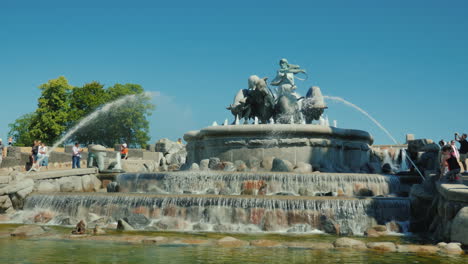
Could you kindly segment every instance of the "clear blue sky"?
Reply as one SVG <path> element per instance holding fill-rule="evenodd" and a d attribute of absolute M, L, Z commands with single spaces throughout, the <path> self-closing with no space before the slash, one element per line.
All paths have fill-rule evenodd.
<path fill-rule="evenodd" d="M 0 4 L 0 137 L 6 140 L 9 124 L 18 117 L 35 109 L 40 92 L 37 86 L 63 74 L 74 86 L 95 80 L 108 85 L 116 83 L 139 83 L 148 91 L 158 92 L 162 95 L 154 98 L 157 108 L 150 119 L 152 141 L 165 136 L 175 140 L 187 131 L 198 129 L 232 116 L 225 108 L 239 89 L 246 88 L 249 74 L 274 77 L 280 59 L 284 57 L 294 64 L 299 64 L 309 72 L 309 79 L 304 82 L 298 81 L 299 92 L 304 94 L 311 85 L 319 85 L 324 94 L 343 97 L 366 110 L 384 125 L 401 142 L 406 133 L 415 133 L 417 138 L 450 139 L 455 131 L 468 132 L 467 118 L 468 64 L 468 1 L 377 1 L 171 1 L 74 1 L 36 1 L 2 0 Z M 338 126 L 367 130 L 374 136 L 378 145 L 391 142 L 372 122 L 355 110 L 330 102 L 327 114 L 331 120 L 338 119 Z"/>

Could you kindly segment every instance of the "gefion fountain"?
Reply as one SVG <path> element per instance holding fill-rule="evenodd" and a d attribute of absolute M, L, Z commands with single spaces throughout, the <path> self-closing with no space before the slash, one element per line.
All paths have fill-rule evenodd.
<path fill-rule="evenodd" d="M 267 79 L 251 76 L 248 80 L 248 88 L 239 91 L 229 109 L 235 117 L 231 125 L 215 125 L 200 130 L 187 132 L 184 137 L 187 142 L 187 160 L 181 171 L 137 174 L 122 174 L 117 177 L 119 193 L 72 194 L 68 193 L 30 195 L 26 200 L 25 209 L 34 212 L 47 210 L 54 214 L 53 224 L 75 223 L 84 217 L 90 225 L 97 224 L 106 225 L 125 220 L 135 229 L 161 230 L 235 232 L 292 232 L 307 233 L 321 231 L 342 235 L 363 234 L 368 228 L 379 224 L 383 225 L 393 222 L 402 226 L 411 217 L 408 198 L 396 196 L 400 191 L 400 182 L 396 176 L 380 174 L 380 165 L 370 146 L 373 142 L 371 135 L 365 131 L 339 128 L 311 123 L 321 118 L 326 106 L 319 87 L 311 87 L 304 98 L 296 93 L 295 75 L 306 73 L 303 69 L 282 59 L 276 77 L 270 84 L 277 87 L 274 93 L 268 86 Z"/>

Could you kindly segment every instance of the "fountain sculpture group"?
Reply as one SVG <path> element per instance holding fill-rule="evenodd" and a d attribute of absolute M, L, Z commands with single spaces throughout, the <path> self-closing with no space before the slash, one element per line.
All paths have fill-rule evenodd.
<path fill-rule="evenodd" d="M 138 174 L 122 174 L 117 177 L 120 192 L 87 194 L 33 194 L 28 197 L 24 206 L 26 210 L 54 212 L 54 223 L 63 224 L 65 218 L 74 219 L 73 224 L 84 218 L 91 225 L 98 223 L 102 225 L 125 221 L 134 228 L 153 230 L 165 230 L 235 232 L 312 232 L 318 230 L 335 234 L 362 234 L 369 228 L 378 224 L 398 223 L 402 228 L 410 216 L 408 198 L 393 196 L 400 191 L 400 182 L 396 176 L 377 174 L 375 168 L 381 165 L 376 164 L 370 146 L 373 142 L 371 135 L 365 131 L 346 129 L 314 124 L 312 120 L 318 120 L 327 107 L 318 87 L 312 87 L 304 98 L 296 92 L 295 75 L 305 74 L 305 70 L 282 59 L 276 76 L 270 84 L 278 88 L 274 91 L 270 90 L 266 78 L 251 76 L 248 80 L 248 88 L 238 92 L 233 103 L 228 108 L 236 118 L 232 125 L 214 126 L 186 133 L 184 138 L 187 142 L 187 161 L 181 171 Z"/>

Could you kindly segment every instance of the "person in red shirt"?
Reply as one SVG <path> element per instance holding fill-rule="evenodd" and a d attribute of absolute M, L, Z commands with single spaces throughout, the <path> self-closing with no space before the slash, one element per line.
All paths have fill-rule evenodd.
<path fill-rule="evenodd" d="M 128 159 L 128 148 L 126 143 L 122 144 L 120 152 L 121 155 L 121 159 Z"/>

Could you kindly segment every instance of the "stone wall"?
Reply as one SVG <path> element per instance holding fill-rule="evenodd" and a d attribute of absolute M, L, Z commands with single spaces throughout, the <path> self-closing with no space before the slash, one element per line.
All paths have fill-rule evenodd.
<path fill-rule="evenodd" d="M 436 176 L 430 176 L 424 183 L 413 186 L 410 194 L 412 211 L 411 232 L 426 232 L 430 234 L 433 239 L 437 241 L 454 242 L 459 242 L 464 245 L 468 245 L 468 186 L 461 184 L 445 184 L 436 182 Z"/>
<path fill-rule="evenodd" d="M 199 163 L 203 160 L 215 157 L 223 161 L 234 162 L 238 160 L 248 163 L 251 158 L 263 160 L 269 157 L 274 157 L 287 160 L 296 166 L 299 162 L 311 164 L 315 168 L 323 168 L 338 169 L 345 172 L 357 172 L 370 161 L 370 151 L 369 146 L 373 141 L 372 137 L 366 131 L 333 128 L 329 127 L 312 125 L 244 125 L 214 126 L 205 128 L 199 131 L 192 131 L 185 134 L 184 138 L 187 142 L 187 164 Z"/>
<path fill-rule="evenodd" d="M 1 164 L 0 168 L 13 168 L 21 170 L 28 170 L 31 166 L 31 160 L 29 152 L 22 152 L 23 148 L 19 147 L 8 147 L 7 156 L 3 160 Z M 71 168 L 72 162 L 72 154 L 65 152 L 51 152 L 49 158 L 49 167 L 54 168 Z M 83 168 L 86 164 L 86 160 L 88 156 L 88 152 L 82 152 L 81 164 Z"/>
<path fill-rule="evenodd" d="M 102 186 L 101 182 L 96 176 L 97 169 L 77 169 L 73 170 L 69 170 L 53 171 L 27 174 L 14 171 L 6 175 L 0 175 L 0 214 L 13 214 L 15 211 L 23 208 L 25 198 L 31 193 L 36 192 L 95 192 L 99 191 Z"/>

